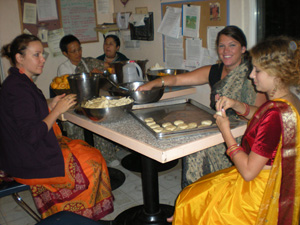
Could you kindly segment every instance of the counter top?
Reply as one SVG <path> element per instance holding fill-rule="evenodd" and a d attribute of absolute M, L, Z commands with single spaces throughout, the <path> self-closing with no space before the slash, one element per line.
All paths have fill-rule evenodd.
<path fill-rule="evenodd" d="M 102 136 L 142 154 L 162 163 L 165 163 L 207 148 L 218 144 L 224 142 L 223 138 L 220 132 L 216 131 L 208 133 L 196 134 L 180 137 L 158 140 L 130 114 L 128 113 L 117 122 L 95 122 L 82 115 L 79 115 L 72 111 L 64 113 L 64 118 L 69 121 Z M 244 124 L 232 129 L 233 136 L 236 137 L 241 136 L 244 132 L 246 128 L 246 124 Z"/>

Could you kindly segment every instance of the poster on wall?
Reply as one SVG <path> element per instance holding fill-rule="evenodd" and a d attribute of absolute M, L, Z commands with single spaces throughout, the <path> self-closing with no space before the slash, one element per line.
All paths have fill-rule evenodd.
<path fill-rule="evenodd" d="M 182 34 L 183 36 L 192 37 L 198 38 L 199 36 L 200 20 L 201 16 L 200 14 L 201 10 L 201 6 L 185 5 L 183 5 L 182 8 L 182 15 L 183 13 L 182 20 Z"/>
<path fill-rule="evenodd" d="M 95 7 L 94 0 L 60 0 L 61 11 L 62 17 L 62 25 L 65 34 L 72 34 L 76 36 L 81 42 L 92 42 L 98 40 L 98 33 L 94 30 L 96 26 L 96 20 Z"/>

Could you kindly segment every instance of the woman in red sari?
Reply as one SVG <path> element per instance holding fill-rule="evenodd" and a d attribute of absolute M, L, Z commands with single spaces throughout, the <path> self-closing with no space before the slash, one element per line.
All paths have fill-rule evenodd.
<path fill-rule="evenodd" d="M 300 187 L 300 103 L 298 98 L 290 91 L 290 87 L 300 83 L 300 48 L 298 43 L 288 37 L 280 37 L 267 40 L 255 46 L 251 51 L 254 69 L 250 76 L 258 91 L 266 93 L 270 100 L 257 109 L 257 108 L 223 96 L 219 97 L 216 107 L 222 114 L 214 117 L 228 147 L 226 152 L 233 162 L 234 166 L 203 177 L 183 190 L 177 198 L 173 224 L 206 224 L 271 224 L 289 224 L 298 225 L 299 221 Z M 237 145 L 230 129 L 230 124 L 225 112 L 230 107 L 242 116 L 248 119 L 252 118 L 248 123 L 247 129 L 243 137 L 241 146 Z"/>
<path fill-rule="evenodd" d="M 33 35 L 23 34 L 15 38 L 12 43 L 3 47 L 1 56 L 6 56 L 10 59 L 13 66 L 9 71 L 9 75 L 5 80 L 2 86 L 0 96 L 0 168 L 13 177 L 18 182 L 30 185 L 35 203 L 40 214 L 45 218 L 60 211 L 71 211 L 94 220 L 98 220 L 113 211 L 113 197 L 111 192 L 110 181 L 106 163 L 99 150 L 92 147 L 83 141 L 63 137 L 56 123 L 57 118 L 77 103 L 75 94 L 57 96 L 47 102 L 43 94 L 33 82 L 32 77 L 42 74 L 45 61 L 43 54 L 43 46 L 40 40 Z"/>

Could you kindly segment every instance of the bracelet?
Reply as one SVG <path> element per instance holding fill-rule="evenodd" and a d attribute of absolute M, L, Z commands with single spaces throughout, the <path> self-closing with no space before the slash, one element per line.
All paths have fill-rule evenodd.
<path fill-rule="evenodd" d="M 234 144 L 232 145 L 226 150 L 226 154 L 230 157 L 231 161 L 233 159 L 233 155 L 234 157 L 238 152 L 243 151 L 242 146 L 241 148 L 238 144 Z"/>
<path fill-rule="evenodd" d="M 249 115 L 250 111 L 250 108 L 248 104 L 244 103 L 242 104 L 244 105 L 246 109 L 245 113 L 242 114 L 238 112 L 237 113 L 236 111 L 237 115 L 245 117 Z"/>
<path fill-rule="evenodd" d="M 162 86 L 160 87 L 164 87 L 165 85 L 165 83 L 163 77 L 160 77 L 161 79 Z"/>

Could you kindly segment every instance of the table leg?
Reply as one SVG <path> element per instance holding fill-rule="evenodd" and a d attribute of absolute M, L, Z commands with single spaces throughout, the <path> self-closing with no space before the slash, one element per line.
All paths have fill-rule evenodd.
<path fill-rule="evenodd" d="M 112 191 L 118 188 L 124 183 L 126 178 L 124 173 L 122 171 L 115 168 L 112 168 L 108 167 L 108 170 L 110 178 Z M 86 129 L 84 129 L 84 138 L 87 143 L 92 146 L 94 146 L 93 132 L 90 131 Z"/>
<path fill-rule="evenodd" d="M 86 129 L 82 129 L 84 130 L 84 137 L 86 142 L 90 145 L 94 147 L 94 143 L 93 134 L 92 132 Z"/>
<path fill-rule="evenodd" d="M 115 221 L 116 225 L 165 225 L 169 224 L 166 220 L 166 218 L 172 215 L 174 210 L 174 206 L 159 204 L 158 174 L 156 165 L 155 161 L 145 156 L 141 156 L 142 172 L 142 181 L 143 195 L 144 205 L 134 207 L 124 211 L 116 217 Z"/>

